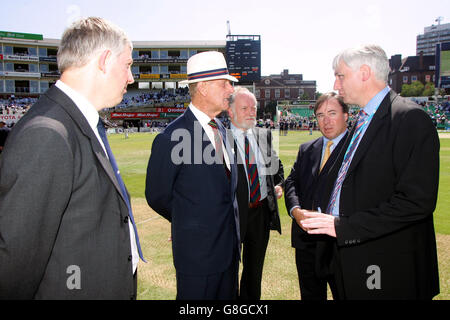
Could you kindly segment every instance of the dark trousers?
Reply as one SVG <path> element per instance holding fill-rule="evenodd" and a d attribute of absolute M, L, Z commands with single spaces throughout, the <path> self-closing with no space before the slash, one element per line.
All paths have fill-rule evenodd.
<path fill-rule="evenodd" d="M 261 297 L 261 285 L 264 261 L 270 233 L 269 224 L 269 210 L 267 205 L 267 201 L 264 200 L 262 206 L 248 210 L 248 218 L 246 228 L 245 236 L 242 240 L 243 246 L 243 255 L 242 259 L 243 267 L 240 284 L 239 299 L 246 300 L 259 300 Z"/>
<path fill-rule="evenodd" d="M 187 275 L 176 271 L 177 289 L 177 300 L 234 300 L 237 298 L 239 265 L 238 254 L 236 251 L 235 257 L 229 267 L 223 272 L 215 274 L 198 276 L 194 275 Z"/>
<path fill-rule="evenodd" d="M 302 300 L 320 300 L 322 301 L 327 300 L 327 283 L 329 284 L 334 300 L 339 300 L 339 296 L 337 290 L 334 278 L 331 276 L 324 278 L 318 277 L 316 274 L 315 264 L 316 256 L 316 242 L 307 243 L 307 247 L 300 249 L 296 248 L 295 252 L 296 254 L 296 263 L 299 281 L 300 291 Z"/>

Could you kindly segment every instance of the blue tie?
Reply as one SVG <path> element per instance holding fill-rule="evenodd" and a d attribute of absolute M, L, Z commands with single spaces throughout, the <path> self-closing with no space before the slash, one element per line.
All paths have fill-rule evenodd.
<path fill-rule="evenodd" d="M 351 141 L 344 156 L 344 158 L 340 168 L 328 206 L 326 212 L 333 215 L 334 208 L 336 204 L 337 196 L 340 191 L 348 169 L 350 166 L 356 147 L 361 139 L 363 130 L 367 124 L 369 120 L 368 114 L 364 111 L 360 109 L 358 120 L 356 125 L 355 132 Z"/>
<path fill-rule="evenodd" d="M 137 246 L 140 258 L 145 262 L 146 262 L 143 256 L 141 249 L 138 235 L 137 230 L 131 208 L 130 201 L 127 194 L 125 186 L 120 174 L 116 161 L 111 149 L 107 138 L 105 129 L 103 123 L 100 118 L 97 127 L 100 136 L 102 140 L 106 150 L 113 170 L 118 182 L 124 199 L 128 208 L 130 218 L 134 229 L 136 241 Z"/>

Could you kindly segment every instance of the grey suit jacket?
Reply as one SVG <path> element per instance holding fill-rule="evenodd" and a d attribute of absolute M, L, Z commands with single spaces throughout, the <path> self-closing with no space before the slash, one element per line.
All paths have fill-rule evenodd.
<path fill-rule="evenodd" d="M 281 227 L 277 197 L 275 193 L 275 186 L 279 185 L 284 188 L 284 169 L 282 163 L 274 149 L 272 135 L 272 131 L 255 127 L 252 130 L 264 161 L 264 172 L 259 173 L 266 175 L 267 196 L 267 200 L 269 212 L 269 224 L 267 227 L 271 230 L 277 230 L 281 235 Z M 248 205 L 249 201 L 248 186 L 248 182 L 245 169 L 245 160 L 241 157 L 237 147 L 237 144 L 234 140 L 234 147 L 237 157 L 239 172 L 237 190 L 237 199 L 239 206 L 239 210 L 241 229 L 241 241 L 245 238 L 248 221 Z M 228 130 L 230 140 L 234 139 L 231 130 Z"/>
<path fill-rule="evenodd" d="M 5 147 L 0 165 L 0 299 L 130 299 L 136 296 L 135 278 L 133 280 L 127 207 L 121 195 L 119 187 L 108 159 L 87 121 L 71 99 L 56 87 L 51 87 L 18 123 L 11 132 Z"/>

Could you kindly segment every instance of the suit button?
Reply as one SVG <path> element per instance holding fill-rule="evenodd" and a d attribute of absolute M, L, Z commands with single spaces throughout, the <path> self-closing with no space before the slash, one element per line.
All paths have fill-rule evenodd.
<path fill-rule="evenodd" d="M 127 224 L 129 220 L 129 218 L 127 215 L 124 219 L 124 223 Z"/>
<path fill-rule="evenodd" d="M 132 261 L 132 255 L 129 255 L 128 260 L 128 261 Z"/>

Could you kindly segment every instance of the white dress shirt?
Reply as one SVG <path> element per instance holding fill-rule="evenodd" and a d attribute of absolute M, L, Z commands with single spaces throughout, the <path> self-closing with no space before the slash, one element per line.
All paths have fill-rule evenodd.
<path fill-rule="evenodd" d="M 197 108 L 191 103 L 190 103 L 189 107 L 192 112 L 199 122 L 206 133 L 214 148 L 215 148 L 214 132 L 212 127 L 208 124 L 212 119 L 207 115 L 203 112 Z M 230 161 L 223 142 L 223 136 L 222 138 L 222 147 L 223 153 L 227 168 L 231 171 Z"/>
<path fill-rule="evenodd" d="M 251 148 L 254 152 L 257 166 L 259 182 L 260 182 L 260 192 L 261 196 L 260 201 L 267 197 L 267 189 L 266 176 L 261 173 L 266 172 L 265 167 L 265 162 L 263 158 L 255 137 L 251 129 L 244 131 L 236 127 L 231 122 L 230 128 L 235 139 L 237 143 L 238 151 L 244 164 L 245 164 L 245 134 L 246 134 Z M 248 180 L 247 165 L 243 165 L 245 169 L 247 180 Z M 250 199 L 250 182 L 248 181 L 249 194 Z"/>

